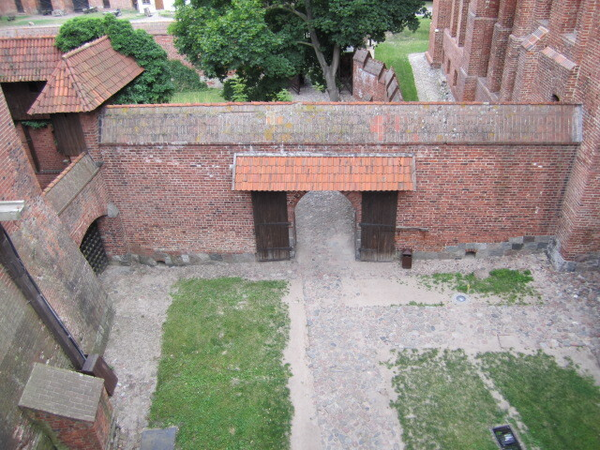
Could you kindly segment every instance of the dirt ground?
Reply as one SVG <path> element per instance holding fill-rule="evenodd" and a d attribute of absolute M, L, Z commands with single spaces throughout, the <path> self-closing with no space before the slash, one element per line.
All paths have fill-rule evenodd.
<path fill-rule="evenodd" d="M 600 272 L 560 273 L 554 271 L 544 255 L 444 261 L 414 261 L 413 270 L 403 270 L 398 263 L 363 263 L 354 260 L 352 206 L 341 194 L 334 192 L 308 193 L 297 206 L 298 252 L 294 261 L 270 263 L 214 263 L 180 268 L 141 266 L 110 266 L 102 276 L 102 282 L 115 303 L 116 317 L 105 357 L 120 377 L 113 401 L 121 433 L 120 448 L 139 449 L 140 432 L 147 426 L 147 416 L 156 384 L 157 366 L 160 356 L 161 327 L 171 300 L 169 293 L 174 283 L 180 278 L 237 276 L 253 279 L 283 279 L 289 282 L 289 292 L 285 299 L 290 309 L 291 325 L 290 342 L 284 358 L 292 367 L 291 394 L 295 409 L 291 439 L 292 449 L 403 449 L 399 422 L 388 401 L 394 398 L 390 374 L 381 363 L 389 360 L 391 349 L 416 348 L 462 348 L 470 352 L 510 350 L 528 352 L 540 349 L 560 357 L 570 356 L 600 383 Z M 499 301 L 470 296 L 464 304 L 454 301 L 455 293 L 428 290 L 417 282 L 417 275 L 445 272 L 487 270 L 501 267 L 531 270 L 542 299 L 526 305 L 510 306 Z"/>

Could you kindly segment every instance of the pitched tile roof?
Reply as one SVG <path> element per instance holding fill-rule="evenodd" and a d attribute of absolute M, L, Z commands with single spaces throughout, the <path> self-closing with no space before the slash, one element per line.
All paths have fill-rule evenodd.
<path fill-rule="evenodd" d="M 337 190 L 342 191 L 402 191 L 415 189 L 414 173 L 414 160 L 412 156 L 383 155 L 339 156 L 281 156 L 236 154 L 234 168 L 234 190 L 283 191 Z"/>
<path fill-rule="evenodd" d="M 54 46 L 55 36 L 43 36 L 41 37 L 24 37 L 0 38 L 0 82 L 16 82 L 43 81 L 47 80 L 54 70 L 61 59 L 61 52 Z"/>
<path fill-rule="evenodd" d="M 47 84 L 30 109 L 29 114 L 73 113 L 80 112 L 88 112 L 94 110 L 144 71 L 134 59 L 123 55 L 113 49 L 108 37 L 104 36 L 63 55 L 62 59 L 48 80 Z"/>

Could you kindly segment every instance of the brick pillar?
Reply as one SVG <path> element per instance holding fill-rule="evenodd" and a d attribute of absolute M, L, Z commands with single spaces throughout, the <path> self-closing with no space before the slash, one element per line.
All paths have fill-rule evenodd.
<path fill-rule="evenodd" d="M 464 56 L 463 70 L 465 75 L 464 88 L 461 98 L 462 101 L 475 101 L 478 78 L 486 76 L 492 41 L 496 10 L 492 7 L 482 8 L 478 2 L 473 1 L 468 13 L 464 50 Z M 493 6 L 498 5 L 494 2 L 487 2 L 484 4 Z"/>
<path fill-rule="evenodd" d="M 512 33 L 509 37 L 507 47 L 506 55 L 504 59 L 504 66 L 498 101 L 519 101 L 513 94 L 515 83 L 515 79 L 519 63 L 520 51 L 523 39 L 535 29 L 534 21 L 537 4 L 537 0 L 518 0 L 516 5 L 514 15 Z"/>
<path fill-rule="evenodd" d="M 460 19 L 460 12 L 463 0 L 453 0 L 451 16 L 450 31 L 451 37 L 456 37 L 458 33 L 458 27 Z"/>
<path fill-rule="evenodd" d="M 443 64 L 443 43 L 444 29 L 449 28 L 451 23 L 452 8 L 453 0 L 434 0 L 433 7 L 433 17 L 429 37 L 429 48 L 426 53 L 427 60 L 433 67 L 438 68 Z"/>
<path fill-rule="evenodd" d="M 81 450 L 104 450 L 109 447 L 112 435 L 112 408 L 109 402 L 107 394 L 104 388 L 104 380 L 75 372 L 35 363 L 30 378 L 25 387 L 19 406 L 36 422 L 46 431 L 56 447 Z"/>
<path fill-rule="evenodd" d="M 489 90 L 492 92 L 498 92 L 501 86 L 505 60 L 510 35 L 512 31 L 513 22 L 516 5 L 516 0 L 502 0 L 499 6 L 498 19 L 494 27 L 492 41 L 492 47 L 490 53 L 490 59 L 488 65 L 487 77 Z"/>

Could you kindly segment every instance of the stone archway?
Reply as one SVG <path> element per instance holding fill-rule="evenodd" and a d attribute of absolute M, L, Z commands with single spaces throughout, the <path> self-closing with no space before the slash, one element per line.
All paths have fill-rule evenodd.
<path fill-rule="evenodd" d="M 343 194 L 337 191 L 310 191 L 301 198 L 295 209 L 296 247 L 296 257 L 300 263 L 321 262 L 335 262 L 354 261 L 356 252 L 355 247 L 356 211 L 351 201 Z"/>

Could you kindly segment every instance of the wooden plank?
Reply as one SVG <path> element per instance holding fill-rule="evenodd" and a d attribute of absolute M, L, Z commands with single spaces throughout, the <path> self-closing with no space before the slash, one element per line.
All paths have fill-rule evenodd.
<path fill-rule="evenodd" d="M 62 154 L 66 156 L 76 156 L 87 150 L 87 148 L 83 131 L 78 114 L 61 114 L 52 114 L 52 122 L 57 145 L 57 150 Z"/>
<path fill-rule="evenodd" d="M 289 226 L 287 215 L 287 197 L 285 192 L 261 192 L 253 191 L 252 195 L 257 253 L 257 259 L 260 261 L 273 261 L 290 259 Z"/>
<path fill-rule="evenodd" d="M 392 191 L 388 192 L 362 192 L 362 213 L 363 223 L 361 223 L 361 240 L 360 259 L 363 261 L 393 261 L 395 254 L 395 234 L 397 210 L 397 191 Z"/>

